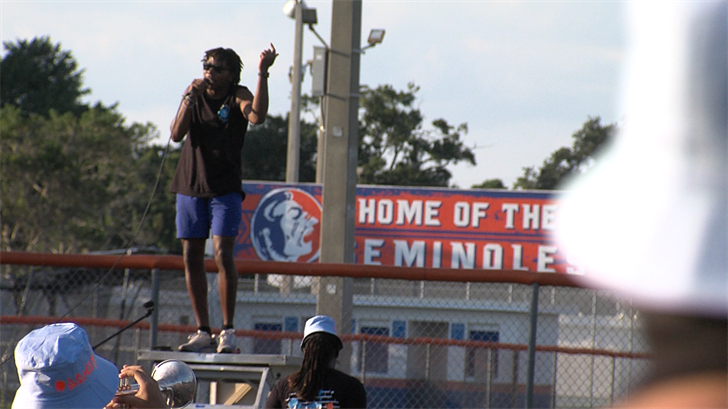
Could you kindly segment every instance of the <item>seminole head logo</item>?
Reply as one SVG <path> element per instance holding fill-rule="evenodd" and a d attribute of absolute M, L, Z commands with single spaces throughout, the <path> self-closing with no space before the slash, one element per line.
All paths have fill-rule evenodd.
<path fill-rule="evenodd" d="M 312 262 L 318 259 L 319 255 L 321 206 L 315 198 L 306 192 L 295 188 L 282 188 L 270 191 L 260 200 L 251 220 L 251 240 L 259 258 L 268 261 Z"/>

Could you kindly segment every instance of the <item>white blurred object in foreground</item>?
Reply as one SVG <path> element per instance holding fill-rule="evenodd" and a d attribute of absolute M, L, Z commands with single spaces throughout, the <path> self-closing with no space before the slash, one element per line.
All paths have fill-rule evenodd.
<path fill-rule="evenodd" d="M 631 45 L 624 97 L 626 117 L 620 134 L 589 173 L 569 186 L 562 198 L 557 236 L 570 261 L 586 271 L 583 278 L 589 286 L 612 290 L 617 295 L 632 298 L 638 307 L 654 311 L 704 314 L 723 317 L 728 315 L 728 29 L 728 2 L 677 3 L 637 2 L 631 5 Z"/>

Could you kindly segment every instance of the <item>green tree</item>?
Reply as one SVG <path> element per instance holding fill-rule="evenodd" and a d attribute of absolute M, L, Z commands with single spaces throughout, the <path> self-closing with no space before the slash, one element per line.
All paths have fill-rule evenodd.
<path fill-rule="evenodd" d="M 549 190 L 557 188 L 570 177 L 576 174 L 586 172 L 593 163 L 595 155 L 601 147 L 611 140 L 617 130 L 617 124 L 601 125 L 601 117 L 588 117 L 588 119 L 581 128 L 572 135 L 573 143 L 571 148 L 565 147 L 560 148 L 552 153 L 538 170 L 533 167 L 523 168 L 524 174 L 515 181 L 513 189 L 544 189 Z"/>
<path fill-rule="evenodd" d="M 442 118 L 432 122 L 432 129 L 422 129 L 423 118 L 419 109 L 414 108 L 418 87 L 410 83 L 406 91 L 395 91 L 391 85 L 381 86 L 373 90 L 363 86 L 360 104 L 358 164 L 361 171 L 358 183 L 412 186 L 448 186 L 452 175 L 446 167 L 464 161 L 475 165 L 475 155 L 461 140 L 461 135 L 467 134 L 467 124 L 452 126 Z M 278 116 L 269 116 L 264 124 L 250 128 L 243 150 L 243 176 L 245 180 L 285 181 L 288 124 L 288 120 Z M 299 181 L 304 182 L 315 182 L 317 154 L 317 134 L 320 104 L 319 98 L 304 95 L 302 99 L 302 109 L 312 120 L 301 119 L 301 130 Z"/>
<path fill-rule="evenodd" d="M 502 180 L 500 179 L 488 179 L 479 184 L 473 185 L 470 187 L 473 189 L 507 189 Z"/>
<path fill-rule="evenodd" d="M 152 208 L 151 224 L 141 223 L 157 172 L 149 169 L 160 162 L 159 147 L 149 146 L 148 142 L 157 134 L 152 124 L 127 124 L 115 106 L 107 107 L 100 103 L 91 106 L 80 103 L 80 97 L 90 91 L 82 88 L 82 73 L 70 52 L 61 50 L 60 45 L 52 45 L 48 36 L 31 40 L 19 40 L 16 44 L 5 42 L 6 55 L 0 62 L 0 130 L 0 249 L 11 250 L 69 253 L 154 245 L 169 234 L 169 206 L 165 202 Z M 87 271 L 54 270 L 39 280 L 28 273 L 35 269 L 18 266 L 9 266 L 3 269 L 4 288 L 15 299 L 18 313 L 22 313 L 25 298 L 22 294 L 29 289 L 45 297 L 51 314 L 55 313 L 56 302 L 68 295 L 77 299 L 87 284 L 98 282 L 98 274 Z M 68 286 L 70 276 L 75 285 Z M 139 229 L 150 224 L 152 229 Z"/>
<path fill-rule="evenodd" d="M 149 179 L 140 176 L 137 165 L 138 154 L 155 134 L 154 126 L 137 124 L 125 125 L 123 117 L 113 107 L 108 108 L 98 104 L 77 117 L 71 113 L 59 114 L 52 109 L 47 117 L 35 114 L 25 115 L 17 107 L 6 105 L 0 109 L 0 126 L 4 132 L 0 142 L 0 165 L 3 176 L 0 180 L 0 209 L 2 246 L 4 250 L 36 251 L 65 253 L 120 248 L 128 243 L 136 228 L 151 190 Z"/>
<path fill-rule="evenodd" d="M 461 135 L 467 134 L 467 124 L 463 123 L 457 126 L 451 126 L 445 119 L 437 119 L 431 123 L 434 129 L 422 129 L 423 117 L 419 109 L 415 107 L 416 97 L 419 87 L 410 82 L 406 91 L 397 91 L 390 84 L 371 89 L 363 86 L 360 104 L 360 120 L 358 162 L 361 171 L 359 182 L 366 184 L 379 184 L 409 186 L 448 186 L 452 175 L 446 167 L 465 161 L 475 165 L 475 154 L 461 140 Z"/>
<path fill-rule="evenodd" d="M 3 43 L 6 54 L 0 63 L 0 99 L 3 105 L 8 104 L 15 106 L 24 114 L 35 113 L 47 116 L 52 108 L 60 113 L 71 112 L 78 115 L 89 108 L 80 102 L 80 97 L 91 92 L 87 89 L 82 89 L 82 71 L 77 68 L 77 64 L 70 51 L 61 50 L 61 43 L 53 45 L 48 35 L 30 40 L 19 40 L 15 43 L 7 42 Z"/>
<path fill-rule="evenodd" d="M 108 107 L 100 103 L 90 106 L 80 103 L 80 97 L 91 91 L 82 87 L 82 73 L 70 51 L 62 50 L 60 44 L 53 45 L 48 36 L 4 44 L 7 53 L 2 60 L 0 126 L 3 134 L 0 140 L 0 236 L 4 250 L 76 252 L 116 249 L 129 245 L 149 246 L 170 242 L 170 199 L 163 184 L 157 191 L 163 195 L 162 204 L 151 206 L 152 229 L 139 229 L 153 187 L 161 160 L 161 147 L 147 145 L 158 133 L 152 124 L 127 123 L 115 106 Z"/>
<path fill-rule="evenodd" d="M 242 154 L 243 180 L 276 181 L 284 181 L 286 176 L 288 129 L 288 119 L 281 116 L 269 115 L 263 124 L 251 127 L 247 132 Z M 315 182 L 317 139 L 316 132 L 317 126 L 302 120 L 300 128 L 301 132 L 299 166 L 299 182 Z"/>

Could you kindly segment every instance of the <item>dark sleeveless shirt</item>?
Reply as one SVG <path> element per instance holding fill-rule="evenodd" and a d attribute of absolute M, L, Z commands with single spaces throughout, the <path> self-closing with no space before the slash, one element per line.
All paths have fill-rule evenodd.
<path fill-rule="evenodd" d="M 237 90 L 243 86 L 233 86 L 227 96 L 219 100 L 212 100 L 207 97 L 199 98 L 193 109 L 191 126 L 183 146 L 170 191 L 176 193 L 202 198 L 210 198 L 235 193 L 245 196 L 242 189 L 241 151 L 248 125 L 248 121 L 241 112 L 235 97 Z M 227 121 L 223 121 L 221 110 L 227 107 L 228 116 Z"/>

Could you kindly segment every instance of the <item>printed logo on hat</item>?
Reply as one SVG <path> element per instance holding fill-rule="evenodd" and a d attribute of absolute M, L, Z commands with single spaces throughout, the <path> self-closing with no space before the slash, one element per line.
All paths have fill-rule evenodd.
<path fill-rule="evenodd" d="M 68 385 L 68 390 L 72 390 L 77 386 L 83 383 L 89 375 L 93 372 L 96 367 L 96 362 L 93 354 L 91 354 L 88 360 L 85 365 L 82 373 L 77 373 L 73 376 L 69 377 L 66 381 L 60 380 L 55 382 L 55 387 L 58 392 L 63 392 Z"/>
<path fill-rule="evenodd" d="M 311 262 L 318 259 L 320 250 L 320 233 L 321 205 L 313 196 L 302 190 L 295 188 L 283 188 L 270 191 L 258 203 L 251 220 L 251 240 L 259 259 L 267 261 Z"/>

